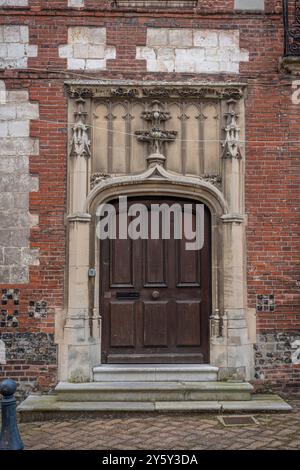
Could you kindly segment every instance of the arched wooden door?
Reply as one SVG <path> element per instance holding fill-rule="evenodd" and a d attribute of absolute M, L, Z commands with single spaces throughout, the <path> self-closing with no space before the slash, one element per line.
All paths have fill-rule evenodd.
<path fill-rule="evenodd" d="M 174 240 L 171 222 L 171 240 L 130 240 L 102 240 L 100 250 L 100 297 L 100 310 L 102 318 L 102 363 L 209 363 L 209 318 L 211 314 L 211 248 L 210 243 L 211 223 L 209 210 L 205 207 L 205 246 L 199 251 L 186 251 L 185 240 Z M 135 203 L 144 203 L 149 211 L 151 204 L 191 204 L 193 201 L 171 198 L 165 199 L 152 197 L 147 199 L 143 198 L 128 199 L 128 207 Z M 118 212 L 118 201 L 112 201 L 115 206 Z"/>

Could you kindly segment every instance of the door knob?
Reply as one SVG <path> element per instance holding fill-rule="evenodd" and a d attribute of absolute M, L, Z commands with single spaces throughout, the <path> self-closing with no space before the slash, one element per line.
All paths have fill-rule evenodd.
<path fill-rule="evenodd" d="M 155 290 L 155 291 L 152 292 L 152 297 L 155 301 L 156 300 L 160 297 L 160 292 Z"/>

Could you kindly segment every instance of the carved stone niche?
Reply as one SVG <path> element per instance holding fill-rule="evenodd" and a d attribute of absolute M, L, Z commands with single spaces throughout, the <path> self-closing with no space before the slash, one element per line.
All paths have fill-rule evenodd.
<path fill-rule="evenodd" d="M 111 4 L 115 7 L 126 8 L 183 8 L 188 9 L 195 8 L 198 4 L 198 0 L 112 0 Z"/>
<path fill-rule="evenodd" d="M 68 91 L 73 103 L 77 104 L 79 99 L 85 99 L 90 110 L 91 146 L 92 150 L 91 175 L 116 175 L 137 174 L 146 170 L 149 164 L 160 161 L 167 170 L 180 174 L 205 178 L 220 186 L 222 175 L 222 160 L 223 152 L 222 141 L 226 139 L 226 148 L 233 143 L 228 140 L 235 138 L 232 120 L 237 119 L 232 111 L 228 112 L 228 101 L 238 103 L 243 95 L 243 87 L 236 85 L 225 86 L 168 84 L 164 85 L 139 84 L 127 85 L 114 85 L 105 83 L 100 85 L 96 84 L 87 85 L 69 84 Z"/>

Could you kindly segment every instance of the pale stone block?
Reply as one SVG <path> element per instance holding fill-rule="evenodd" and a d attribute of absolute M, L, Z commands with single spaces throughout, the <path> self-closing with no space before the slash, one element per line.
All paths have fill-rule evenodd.
<path fill-rule="evenodd" d="M 8 211 L 12 209 L 14 205 L 13 194 L 8 192 L 4 193 L 0 193 L 0 208 L 1 210 Z M 0 264 L 3 264 L 3 258 L 1 262 L 0 260 Z M 3 254 L 3 249 L 2 252 Z M 1 241 L 0 243 L 1 245 Z"/>
<path fill-rule="evenodd" d="M 0 43 L 3 43 L 4 41 L 4 26 L 0 26 Z"/>
<path fill-rule="evenodd" d="M 194 30 L 193 33 L 193 42 L 194 46 L 206 47 L 208 46 L 213 47 L 217 47 L 218 45 L 218 34 L 216 31 L 204 30 Z"/>
<path fill-rule="evenodd" d="M 1 67 L 5 69 L 23 69 L 27 68 L 27 57 L 21 57 L 23 58 L 13 59 L 9 59 L 2 61 L 2 63 Z"/>
<path fill-rule="evenodd" d="M 175 52 L 175 72 L 188 73 L 188 72 L 193 73 L 195 70 L 194 62 L 195 61 L 191 60 L 191 56 L 190 51 L 189 51 L 185 49 L 176 49 Z M 203 59 L 204 57 L 204 51 L 203 53 Z"/>
<path fill-rule="evenodd" d="M 9 272 L 9 267 L 0 266 L 0 282 L 1 284 L 5 284 L 9 283 L 10 279 Z"/>
<path fill-rule="evenodd" d="M 252 10 L 260 11 L 264 11 L 265 7 L 265 1 L 263 0 L 235 0 L 234 5 L 235 10 L 254 11 Z"/>
<path fill-rule="evenodd" d="M 13 198 L 14 198 L 14 202 L 13 204 L 15 209 L 24 209 L 28 210 L 29 206 L 29 197 L 28 193 L 14 193 Z"/>
<path fill-rule="evenodd" d="M 13 265 L 20 265 L 21 263 L 21 249 L 19 248 L 14 247 L 12 248 L 9 247 L 4 249 L 4 265 L 8 266 Z"/>
<path fill-rule="evenodd" d="M 168 29 L 160 28 L 148 28 L 147 31 L 147 46 L 165 46 L 169 44 L 169 31 Z"/>
<path fill-rule="evenodd" d="M 147 61 L 147 70 L 151 72 L 160 72 L 157 59 L 153 60 L 149 59 Z"/>
<path fill-rule="evenodd" d="M 35 266 L 39 266 L 39 250 L 37 249 L 22 248 L 21 250 L 21 254 L 20 259 L 21 257 L 21 263 L 26 266 L 30 266 L 28 265 Z"/>
<path fill-rule="evenodd" d="M 218 73 L 219 71 L 219 62 L 217 61 L 206 61 L 202 63 L 196 63 L 195 66 L 195 71 L 199 73 Z"/>
<path fill-rule="evenodd" d="M 223 31 L 219 33 L 219 41 L 220 47 L 234 47 L 239 48 L 239 31 Z"/>
<path fill-rule="evenodd" d="M 106 67 L 106 59 L 87 59 L 86 62 L 86 69 L 89 70 L 104 70 Z"/>
<path fill-rule="evenodd" d="M 20 284 L 27 283 L 28 281 L 28 267 L 23 267 L 11 266 L 10 269 L 10 283 L 15 284 Z"/>
<path fill-rule="evenodd" d="M 223 50 L 217 47 L 207 47 L 206 49 L 205 47 L 205 52 L 206 60 L 211 61 L 209 60 L 213 60 L 214 61 L 223 59 L 224 61 Z"/>
<path fill-rule="evenodd" d="M 109 46 L 105 48 L 105 59 L 116 59 L 116 48 L 113 46 Z"/>
<path fill-rule="evenodd" d="M 24 6 L 28 6 L 28 0 L 0 0 L 0 6 L 17 7 Z"/>
<path fill-rule="evenodd" d="M 27 26 L 22 26 L 24 25 L 20 26 L 20 42 L 23 43 L 29 43 L 29 27 Z"/>
<path fill-rule="evenodd" d="M 5 43 L 0 43 L 0 57 L 7 57 L 7 44 Z"/>
<path fill-rule="evenodd" d="M 2 80 L 0 80 L 0 105 L 5 104 L 7 101 L 7 95 L 5 82 Z"/>
<path fill-rule="evenodd" d="M 68 59 L 68 69 L 80 70 L 84 70 L 85 68 L 86 61 L 83 59 L 76 59 L 70 58 L 72 59 Z"/>
<path fill-rule="evenodd" d="M 89 49 L 90 46 L 87 44 L 75 44 L 72 49 L 73 49 L 73 53 L 67 57 L 71 58 L 80 59 L 85 59 L 89 57 L 88 53 Z M 69 47 L 71 46 L 66 46 Z"/>
<path fill-rule="evenodd" d="M 9 136 L 8 135 L 8 123 L 4 121 L 5 122 L 0 122 L 0 138 L 5 137 Z"/>
<path fill-rule="evenodd" d="M 243 50 L 242 49 L 239 53 L 239 61 L 242 62 L 249 62 L 250 58 L 249 51 Z"/>
<path fill-rule="evenodd" d="M 5 155 L 3 156 L 24 155 L 36 155 L 39 153 L 38 142 L 37 140 L 26 138 L 4 138 L 0 140 L 0 156 Z"/>
<path fill-rule="evenodd" d="M 97 28 L 91 27 L 93 28 L 89 28 L 88 27 L 89 31 L 90 44 L 106 44 L 106 28 Z"/>
<path fill-rule="evenodd" d="M 84 0 L 68 0 L 68 6 L 71 7 L 76 8 L 80 8 L 84 7 Z"/>
<path fill-rule="evenodd" d="M 139 60 L 152 60 L 152 61 L 156 60 L 156 54 L 154 49 L 149 47 L 139 47 L 141 46 L 137 47 L 136 55 L 136 59 Z"/>
<path fill-rule="evenodd" d="M 193 34 L 192 30 L 186 29 L 170 29 L 169 32 L 169 42 L 168 44 L 173 47 L 192 47 L 193 43 Z"/>
<path fill-rule="evenodd" d="M 15 119 L 16 117 L 16 107 L 10 104 L 3 104 L 5 105 L 0 105 L 0 120 L 8 120 Z"/>
<path fill-rule="evenodd" d="M 7 91 L 7 99 L 10 104 L 13 102 L 17 103 L 16 104 L 21 102 L 25 102 L 29 100 L 29 94 L 27 90 L 11 90 Z"/>
<path fill-rule="evenodd" d="M 68 43 L 71 44 L 89 44 L 90 40 L 89 32 L 89 28 L 87 27 L 70 27 L 68 30 Z"/>
<path fill-rule="evenodd" d="M 20 42 L 20 26 L 16 25 L 8 25 L 4 26 L 4 41 L 8 43 L 16 43 Z"/>
<path fill-rule="evenodd" d="M 220 62 L 219 67 L 219 71 L 222 72 L 227 73 L 238 74 L 239 72 L 239 63 L 237 62 L 231 62 L 223 63 L 225 62 Z"/>
<path fill-rule="evenodd" d="M 9 122 L 8 126 L 9 134 L 12 137 L 28 137 L 29 135 L 29 122 L 28 120 L 26 121 L 13 121 Z"/>
<path fill-rule="evenodd" d="M 160 71 L 165 72 L 174 72 L 175 70 L 175 52 L 174 48 L 159 48 L 157 52 L 157 60 L 158 64 L 157 64 Z"/>
<path fill-rule="evenodd" d="M 36 45 L 26 45 L 25 48 L 25 52 L 28 57 L 37 57 L 38 53 L 38 46 Z"/>
<path fill-rule="evenodd" d="M 88 54 L 86 57 L 90 59 L 103 59 L 105 55 L 105 46 L 102 44 L 95 44 L 97 45 L 90 44 L 88 47 Z"/>
<path fill-rule="evenodd" d="M 73 56 L 73 46 L 69 45 L 61 45 L 63 46 L 59 46 L 59 57 L 62 58 L 72 58 Z M 80 46 L 79 44 L 78 47 Z M 81 47 L 83 47 L 82 45 Z"/>
<path fill-rule="evenodd" d="M 31 120 L 38 119 L 39 117 L 39 105 L 36 103 L 21 103 L 17 105 L 16 109 L 17 115 L 16 117 L 19 119 L 27 119 Z"/>
<path fill-rule="evenodd" d="M 25 46 L 22 44 L 12 43 L 7 45 L 7 57 L 10 59 L 16 59 L 23 58 L 25 55 Z"/>

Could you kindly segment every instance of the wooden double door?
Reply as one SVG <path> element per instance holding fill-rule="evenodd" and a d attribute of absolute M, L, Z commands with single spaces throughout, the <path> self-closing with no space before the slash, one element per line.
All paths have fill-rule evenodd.
<path fill-rule="evenodd" d="M 100 307 L 102 318 L 102 362 L 107 363 L 209 363 L 209 318 L 211 314 L 211 256 L 210 239 L 211 225 L 209 209 L 205 208 L 204 227 L 205 239 L 203 249 L 196 251 L 186 251 L 186 240 L 174 239 L 173 221 L 171 217 L 171 237 L 167 240 L 161 239 L 135 240 L 129 239 L 102 240 L 100 248 L 100 297 Z M 128 207 L 137 203 L 143 203 L 147 208 L 150 227 L 150 204 L 191 204 L 191 200 L 148 198 L 128 199 Z M 118 201 L 113 201 L 115 207 L 118 213 Z"/>

